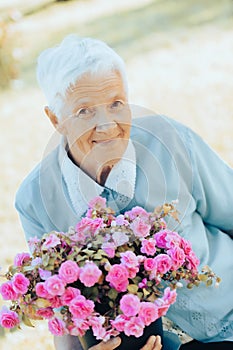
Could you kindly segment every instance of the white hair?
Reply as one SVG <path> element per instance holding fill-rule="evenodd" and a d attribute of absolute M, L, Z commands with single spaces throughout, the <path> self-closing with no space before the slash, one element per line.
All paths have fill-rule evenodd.
<path fill-rule="evenodd" d="M 60 45 L 50 48 L 49 48 L 42 52 L 38 58 L 37 73 L 38 82 L 46 97 L 49 108 L 60 118 L 60 110 L 64 102 L 64 98 L 67 90 L 72 85 L 77 84 L 79 79 L 86 73 L 95 74 L 116 71 L 121 75 L 125 89 L 125 93 L 128 93 L 127 81 L 124 62 L 118 54 L 106 44 L 100 40 L 89 38 L 81 38 L 73 34 L 71 34 L 64 38 Z"/>

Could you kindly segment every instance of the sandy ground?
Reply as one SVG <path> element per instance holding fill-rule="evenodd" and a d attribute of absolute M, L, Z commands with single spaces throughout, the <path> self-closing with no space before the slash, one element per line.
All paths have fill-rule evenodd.
<path fill-rule="evenodd" d="M 232 138 L 233 132 L 233 101 L 232 97 L 233 85 L 233 61 L 232 57 L 233 47 L 233 30 L 227 26 L 219 26 L 211 24 L 200 28 L 183 30 L 179 30 L 169 35 L 165 33 L 158 35 L 152 32 L 148 39 L 151 44 L 151 50 L 126 60 L 130 89 L 130 99 L 131 103 L 146 107 L 154 111 L 168 115 L 188 125 L 198 132 L 227 162 L 233 166 Z M 1 122 L 1 130 L 0 145 L 1 149 L 0 168 L 0 190 L 1 202 L 0 207 L 1 257 L 0 262 L 3 273 L 16 253 L 27 249 L 20 224 L 14 206 L 14 197 L 19 184 L 29 171 L 41 158 L 46 145 L 53 132 L 52 128 L 42 112 L 45 101 L 43 96 L 36 86 L 30 87 L 22 86 L 6 92 L 2 92 L 0 96 Z M 19 349 L 53 350 L 52 338 L 46 329 L 46 325 L 40 322 L 35 329 L 24 329 L 14 334 L 6 334 L 5 338 L 0 338 L 0 349 L 5 350 Z M 112 11 L 107 1 L 102 1 L 103 11 Z M 89 2 L 81 2 L 84 13 L 88 14 Z M 126 6 L 124 1 L 118 1 L 118 6 Z M 24 31 L 26 24 L 22 22 L 20 30 Z M 135 2 L 130 1 L 127 6 L 134 6 Z M 144 1 L 137 1 L 138 5 Z"/>

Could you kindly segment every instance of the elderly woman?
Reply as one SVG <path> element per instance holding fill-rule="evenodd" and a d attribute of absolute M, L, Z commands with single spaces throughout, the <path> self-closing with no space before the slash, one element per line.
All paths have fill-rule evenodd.
<path fill-rule="evenodd" d="M 233 333 L 233 302 L 232 298 L 233 280 L 229 272 L 233 269 L 232 241 L 233 227 L 233 196 L 230 191 L 233 181 L 233 171 L 191 130 L 175 121 L 162 116 L 149 115 L 131 120 L 131 113 L 135 117 L 142 113 L 142 109 L 128 106 L 127 82 L 123 60 L 103 42 L 88 38 L 80 39 L 71 34 L 59 46 L 44 51 L 40 56 L 38 62 L 38 81 L 47 98 L 48 104 L 45 108 L 46 113 L 55 128 L 62 137 L 60 145 L 50 152 L 23 182 L 17 194 L 16 205 L 27 239 L 33 236 L 40 236 L 52 230 L 64 231 L 80 219 L 87 209 L 87 204 L 91 198 L 100 195 L 107 199 L 107 204 L 119 213 L 139 205 L 150 211 L 157 205 L 178 198 L 178 209 L 181 214 L 178 232 L 192 242 L 193 248 L 201 261 L 201 266 L 208 264 L 222 279 L 219 289 L 201 287 L 191 290 L 181 289 L 177 301 L 170 309 L 168 316 L 195 340 L 188 344 L 180 345 L 165 334 L 163 349 L 232 349 Z M 76 338 L 68 336 L 55 340 L 56 349 L 81 349 L 80 345 Z M 161 349 L 160 338 L 151 337 L 143 349 Z M 113 349 L 120 344 L 116 338 L 108 343 L 101 343 L 92 349 Z"/>

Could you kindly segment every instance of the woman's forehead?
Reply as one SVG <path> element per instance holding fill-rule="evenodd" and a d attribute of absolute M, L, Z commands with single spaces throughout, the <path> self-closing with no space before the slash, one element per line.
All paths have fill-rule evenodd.
<path fill-rule="evenodd" d="M 126 98 L 126 94 L 124 85 L 122 77 L 119 73 L 114 71 L 109 73 L 95 75 L 87 74 L 77 81 L 78 82 L 67 90 L 66 98 L 74 102 L 83 103 L 87 103 L 91 101 L 99 103 L 106 103 L 106 100 L 118 98 Z"/>

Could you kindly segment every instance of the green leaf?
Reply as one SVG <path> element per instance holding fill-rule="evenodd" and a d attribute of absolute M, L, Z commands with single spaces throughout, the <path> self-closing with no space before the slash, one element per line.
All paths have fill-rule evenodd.
<path fill-rule="evenodd" d="M 92 286 L 94 287 L 87 287 L 83 288 L 82 294 L 83 294 L 87 299 L 96 300 L 96 299 L 98 295 L 98 287 L 96 286 Z"/>
<path fill-rule="evenodd" d="M 207 281 L 208 277 L 207 275 L 203 274 L 199 274 L 198 276 L 199 280 L 203 282 Z"/>
<path fill-rule="evenodd" d="M 8 272 L 12 275 L 14 275 L 17 271 L 17 267 L 16 267 L 12 265 L 10 267 L 9 265 Z"/>
<path fill-rule="evenodd" d="M 111 288 L 113 289 L 110 289 L 108 293 L 108 297 L 112 300 L 115 300 L 117 298 L 118 294 L 118 293 L 115 289 Z"/>
<path fill-rule="evenodd" d="M 54 265 L 54 261 L 55 262 L 57 258 L 55 257 L 50 257 L 49 261 L 49 265 Z"/>
<path fill-rule="evenodd" d="M 130 292 L 128 293 L 136 294 L 138 290 L 138 286 L 133 284 L 129 284 L 131 285 L 128 285 L 127 290 Z"/>
<path fill-rule="evenodd" d="M 28 272 L 34 270 L 35 270 L 35 266 L 24 266 L 23 268 L 23 272 Z"/>
<path fill-rule="evenodd" d="M 139 298 L 141 300 L 143 296 L 143 293 L 141 292 L 137 292 L 137 295 Z"/>
<path fill-rule="evenodd" d="M 145 298 L 147 296 L 151 293 L 149 292 L 144 288 L 143 289 L 143 294 Z"/>
<path fill-rule="evenodd" d="M 4 328 L 0 326 L 0 337 L 4 337 L 5 336 L 5 332 Z"/>
<path fill-rule="evenodd" d="M 87 256 L 91 256 L 94 252 L 94 251 L 87 248 L 81 251 L 87 255 Z"/>
<path fill-rule="evenodd" d="M 30 319 L 24 314 L 22 316 L 22 320 L 25 325 L 29 327 L 34 327 L 32 328 L 36 327 L 32 324 Z"/>
<path fill-rule="evenodd" d="M 80 255 L 76 257 L 76 262 L 79 262 L 87 259 L 87 257 L 85 256 Z"/>
<path fill-rule="evenodd" d="M 44 267 L 46 267 L 48 265 L 50 258 L 49 254 L 44 254 L 42 257 L 42 262 Z"/>
<path fill-rule="evenodd" d="M 153 292 L 147 299 L 147 301 L 154 302 L 157 298 L 155 294 Z"/>
<path fill-rule="evenodd" d="M 50 302 L 48 300 L 41 298 L 39 298 L 34 302 L 37 307 L 41 308 L 45 308 L 49 306 L 50 306 Z"/>
<path fill-rule="evenodd" d="M 50 265 L 50 264 L 46 266 L 46 270 L 51 271 L 55 270 L 54 269 L 54 265 Z"/>
<path fill-rule="evenodd" d="M 113 301 L 109 301 L 109 305 L 112 309 L 114 306 L 114 305 Z"/>
<path fill-rule="evenodd" d="M 98 235 L 99 236 L 95 237 L 94 244 L 95 246 L 99 246 L 102 245 L 102 244 L 104 240 L 104 238 L 103 237 Z"/>
<path fill-rule="evenodd" d="M 212 279 L 208 279 L 206 282 L 206 286 L 211 286 L 213 282 Z"/>
<path fill-rule="evenodd" d="M 137 276 L 135 277 L 131 280 L 135 283 L 133 284 L 139 284 L 137 283 L 141 282 L 141 277 Z"/>

